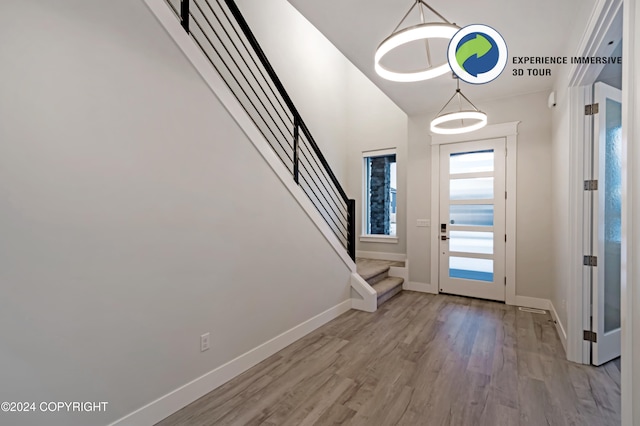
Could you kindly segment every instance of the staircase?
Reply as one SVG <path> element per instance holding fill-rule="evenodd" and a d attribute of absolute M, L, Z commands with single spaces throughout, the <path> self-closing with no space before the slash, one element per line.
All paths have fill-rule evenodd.
<path fill-rule="evenodd" d="M 176 19 L 171 25 L 180 24 L 182 38 L 186 34 L 193 41 L 185 51 L 197 47 L 201 53 L 190 58 L 203 77 L 215 69 L 246 114 L 253 124 L 250 131 L 259 133 L 271 148 L 270 159 L 274 153 L 284 166 L 288 183 L 293 181 L 298 188 L 296 192 L 303 193 L 316 210 L 322 231 L 338 249 L 341 255 L 346 251 L 351 260 L 355 260 L 355 200 L 348 197 L 261 47 L 234 0 L 160 0 L 169 7 Z M 201 65 L 207 61 L 211 66 Z M 180 38 L 173 37 L 180 44 Z M 235 104 L 231 108 L 239 110 Z"/>
<path fill-rule="evenodd" d="M 377 297 L 377 307 L 402 291 L 402 287 L 404 282 L 404 278 L 389 275 L 391 267 L 399 267 L 404 268 L 404 262 L 399 262 L 391 261 L 356 258 L 357 273 L 376 291 Z"/>

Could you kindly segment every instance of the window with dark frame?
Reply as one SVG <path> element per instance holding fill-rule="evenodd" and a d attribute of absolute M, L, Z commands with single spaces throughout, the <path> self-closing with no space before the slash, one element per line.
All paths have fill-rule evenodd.
<path fill-rule="evenodd" d="M 383 235 L 396 236 L 397 190 L 396 167 L 396 154 L 377 155 L 373 153 L 364 156 L 365 178 L 365 196 L 364 211 L 365 213 L 364 234 L 371 235 Z"/>

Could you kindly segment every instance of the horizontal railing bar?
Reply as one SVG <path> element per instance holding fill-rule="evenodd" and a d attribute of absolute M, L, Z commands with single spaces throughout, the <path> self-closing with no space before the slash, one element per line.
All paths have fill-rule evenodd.
<path fill-rule="evenodd" d="M 332 204 L 326 197 L 323 190 L 318 184 L 313 177 L 312 173 L 308 170 L 306 165 L 304 162 L 300 162 L 301 166 L 300 175 L 303 176 L 308 176 L 317 189 L 327 205 L 331 210 L 333 212 L 336 219 L 339 220 L 341 219 L 336 209 L 334 209 Z M 318 201 L 322 203 L 322 201 L 318 196 Z M 308 183 L 310 182 L 306 180 Z M 346 222 L 346 218 L 344 218 Z"/>
<path fill-rule="evenodd" d="M 166 2 L 171 8 L 174 12 L 178 18 L 180 18 L 180 14 L 176 8 L 174 6 L 171 1 L 172 0 L 166 0 Z"/>
<path fill-rule="evenodd" d="M 228 21 L 236 35 L 249 55 L 253 63 L 260 72 L 260 74 L 267 85 L 269 89 L 276 99 L 281 108 L 286 111 L 287 109 L 280 100 L 280 96 L 276 93 L 277 87 L 274 91 L 273 83 L 270 79 L 265 76 L 257 62 L 254 56 L 255 52 L 250 49 L 246 44 L 244 38 L 240 34 L 236 28 L 228 14 L 220 2 L 220 0 L 216 0 L 216 2 L 222 11 L 227 21 Z M 294 116 L 290 120 L 292 124 L 296 121 Z M 205 0 L 208 5 L 210 0 Z"/>
<path fill-rule="evenodd" d="M 316 186 L 320 192 L 322 190 L 323 197 L 326 202 L 328 206 L 330 206 L 335 213 L 337 217 L 341 220 L 347 221 L 348 217 L 347 213 L 336 207 L 335 202 L 329 195 L 328 199 L 326 195 L 327 191 L 326 186 L 317 184 Z M 301 163 L 305 171 L 309 177 L 315 180 L 313 171 L 309 171 L 307 166 L 305 163 Z"/>
<path fill-rule="evenodd" d="M 259 59 L 292 113 L 299 121 L 301 129 L 308 139 L 310 144 L 329 175 L 333 183 L 336 187 L 345 202 L 349 199 L 347 196 L 328 163 L 326 159 L 313 139 L 306 125 L 280 80 L 267 58 L 240 11 L 233 0 L 224 0 L 251 45 L 254 49 Z"/>
<path fill-rule="evenodd" d="M 198 45 L 209 61 L 219 74 L 223 75 L 197 38 L 196 38 L 191 31 L 191 35 L 193 39 Z M 241 86 L 226 63 L 223 60 L 223 64 L 232 75 L 232 76 L 242 91 L 249 102 L 257 112 L 255 106 Z M 196 24 L 218 56 L 220 56 L 218 51 L 208 38 L 208 37 L 204 32 L 197 20 L 192 16 L 193 20 Z M 293 161 L 289 155 L 287 150 L 282 146 L 273 132 L 267 124 L 267 127 L 278 142 L 278 144 L 289 160 Z M 240 102 L 241 106 L 252 120 L 255 124 L 255 120 L 252 115 L 243 103 Z M 268 142 L 269 138 L 260 126 L 256 125 L 259 131 Z M 278 153 L 278 156 L 285 165 L 287 164 Z M 224 82 L 231 88 L 228 82 Z"/>
<path fill-rule="evenodd" d="M 328 188 L 324 185 L 322 185 L 325 190 L 326 191 L 322 192 L 323 197 L 328 204 L 332 204 L 337 208 L 331 210 L 337 210 L 342 216 L 342 217 L 346 222 L 347 218 L 348 220 L 346 212 L 342 212 L 339 205 L 336 202 L 334 198 L 329 195 L 329 197 L 333 203 L 332 203 L 324 196 L 324 192 L 325 192 L 329 192 Z M 307 173 L 311 176 L 311 172 L 309 170 L 306 166 L 304 162 L 300 162 Z M 323 191 L 318 183 L 314 179 L 314 182 L 319 191 Z M 321 180 L 314 168 L 312 167 L 313 172 L 319 180 Z M 309 163 L 309 159 L 307 158 L 305 153 L 301 150 L 302 155 Z"/>
<path fill-rule="evenodd" d="M 300 125 L 303 132 L 307 138 L 309 143 L 331 179 L 337 190 L 339 191 L 340 195 L 346 203 L 349 199 L 339 182 L 321 151 L 303 120 L 301 119 Z"/>
<path fill-rule="evenodd" d="M 327 216 L 335 226 L 335 228 L 328 224 L 336 236 L 338 236 L 338 231 L 343 238 L 348 239 L 348 236 L 344 234 L 337 224 L 334 222 L 333 218 L 320 202 L 320 204 L 326 214 L 322 216 L 325 217 L 325 222 Z M 301 175 L 303 181 L 307 183 L 307 186 L 311 191 L 316 199 L 319 200 L 313 189 L 307 180 L 304 175 Z M 311 200 L 311 197 L 303 185 L 300 185 L 303 190 Z M 316 203 L 312 202 L 317 210 L 322 214 Z M 347 232 L 348 234 L 348 229 Z"/>
<path fill-rule="evenodd" d="M 344 207 L 346 213 L 347 207 L 347 201 L 345 201 L 337 191 L 335 185 L 332 185 L 334 195 L 335 195 L 344 202 L 344 206 L 341 205 L 341 207 Z M 318 162 L 315 156 L 313 156 L 314 161 L 317 166 L 322 169 L 326 172 L 326 168 L 325 170 Z M 308 143 L 307 139 L 301 136 L 301 140 Z M 327 176 L 327 180 L 331 180 L 329 176 Z M 305 146 L 304 142 L 301 146 Z"/>
<path fill-rule="evenodd" d="M 324 207 L 320 207 L 316 206 L 316 210 L 317 210 L 334 233 L 336 235 L 342 238 L 347 238 L 347 236 L 340 228 L 336 226 L 335 221 L 329 216 L 327 211 Z M 316 196 L 313 190 L 310 186 L 301 185 L 301 187 L 309 199 L 313 202 L 314 197 Z M 306 181 L 303 176 L 303 181 L 308 184 Z M 313 195 L 309 194 L 309 189 Z M 347 232 L 348 235 L 348 229 Z"/>
<path fill-rule="evenodd" d="M 220 25 L 230 42 L 237 52 L 245 65 L 247 69 L 259 87 L 269 103 L 273 108 L 282 123 L 288 131 L 289 129 L 289 125 L 292 125 L 294 121 L 287 115 L 288 122 L 286 122 L 278 112 L 278 108 L 273 104 L 273 102 L 268 94 L 251 68 L 251 67 L 247 62 L 244 56 L 236 44 L 227 30 L 226 27 L 215 12 L 212 7 L 208 0 L 205 0 L 205 2 L 209 8 L 209 9 Z M 253 60 L 253 57 L 242 41 L 242 40 L 232 24 L 233 29 L 243 45 L 249 54 L 249 55 Z M 260 99 L 258 94 L 251 84 L 245 75 L 245 79 L 249 85 L 256 96 Z M 233 58 L 230 52 L 226 49 L 229 55 L 236 66 L 240 71 L 240 68 L 237 63 Z M 256 68 L 258 69 L 259 73 L 266 82 L 265 76 L 262 73 L 260 69 L 256 63 Z M 210 22 L 205 15 L 205 18 L 212 28 L 212 29 L 217 36 L 217 33 Z M 275 99 L 279 102 L 277 95 Z M 222 42 L 221 38 L 219 36 L 218 39 Z M 280 102 L 280 106 L 285 110 Z M 288 136 L 293 136 L 291 132 Z M 223 9 L 222 13 L 226 15 Z M 197 5 L 198 1 L 194 1 Z M 266 111 L 266 106 L 261 102 L 265 107 Z M 271 91 L 275 95 L 272 89 Z M 203 13 L 204 17 L 204 12 L 200 11 Z M 272 87 L 269 85 L 270 89 Z M 241 72 L 243 75 L 245 74 Z"/>
<path fill-rule="evenodd" d="M 312 179 L 313 184 L 314 184 L 328 205 L 328 206 L 334 214 L 335 218 L 342 223 L 342 222 L 338 216 L 335 212 L 335 210 L 331 208 L 331 204 L 329 202 L 326 198 L 322 190 L 315 181 L 315 180 Z M 304 163 L 301 163 L 302 167 L 307 173 L 310 178 L 311 178 L 311 174 L 306 167 Z M 310 185 L 308 180 L 306 178 L 305 180 L 305 175 L 304 173 L 300 173 L 300 174 L 303 178 L 309 185 L 311 189 L 313 190 Z M 316 196 L 318 200 L 322 205 L 322 200 L 316 195 Z M 345 228 L 346 229 L 347 228 L 344 224 Z M 345 220 L 348 218 L 344 218 Z M 338 226 L 338 224 L 335 225 Z M 314 193 L 315 195 L 315 190 Z"/>
<path fill-rule="evenodd" d="M 246 75 L 240 71 L 241 69 L 222 39 L 200 7 L 199 2 L 194 1 L 194 3 L 211 29 L 222 45 L 222 46 L 229 56 L 231 60 L 238 70 L 244 79 L 249 85 L 254 93 L 257 95 Z M 288 140 L 288 136 L 284 134 L 277 124 L 275 120 L 262 100 L 259 96 L 256 96 L 267 114 L 276 126 L 276 127 L 285 140 Z M 191 14 L 194 21 L 198 26 L 207 40 L 212 46 L 220 58 L 222 59 L 222 57 L 214 46 L 210 39 L 200 24 L 196 22 L 195 16 Z M 234 74 L 225 63 L 225 65 L 247 98 L 249 97 L 245 90 L 237 79 Z M 261 117 L 262 116 L 252 101 L 249 98 L 249 101 Z M 279 139 L 268 124 L 267 123 L 267 126 L 275 138 Z M 288 135 L 292 137 L 292 134 Z M 225 32 L 227 31 L 223 28 Z M 286 123 L 282 122 L 286 125 Z"/>
<path fill-rule="evenodd" d="M 317 168 L 313 167 L 313 166 L 304 150 L 301 150 L 301 159 L 304 159 L 309 166 L 306 170 L 311 174 L 311 171 L 315 175 L 320 184 L 324 189 L 326 193 L 329 198 L 327 201 L 331 201 L 336 210 L 340 212 L 346 220 L 347 210 L 340 205 L 341 200 L 334 197 L 332 195 L 331 189 L 329 189 L 329 185 L 326 184 L 321 176 L 318 175 Z"/>

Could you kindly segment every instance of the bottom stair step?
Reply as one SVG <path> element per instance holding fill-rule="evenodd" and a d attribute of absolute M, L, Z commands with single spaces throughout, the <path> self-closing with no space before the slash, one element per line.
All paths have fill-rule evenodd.
<path fill-rule="evenodd" d="M 397 294 L 402 290 L 402 285 L 405 279 L 397 277 L 388 277 L 376 283 L 372 286 L 377 294 L 377 305 L 379 306 L 386 301 Z"/>

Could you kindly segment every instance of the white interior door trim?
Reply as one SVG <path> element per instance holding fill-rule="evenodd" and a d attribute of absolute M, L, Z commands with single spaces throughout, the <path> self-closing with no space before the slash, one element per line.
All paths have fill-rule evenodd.
<path fill-rule="evenodd" d="M 592 124 L 590 119 L 585 119 L 584 113 L 572 113 L 579 110 L 583 111 L 585 105 L 592 103 L 592 91 L 591 86 L 570 88 L 571 129 L 570 159 L 569 186 L 570 190 L 569 203 L 569 214 L 572 219 L 569 230 L 571 258 L 577 260 L 569 268 L 570 272 L 567 299 L 567 359 L 574 362 L 590 364 L 590 343 L 583 339 L 583 330 L 590 330 L 591 323 L 589 306 L 591 302 L 591 283 L 589 273 L 589 267 L 583 265 L 582 256 L 591 252 L 590 243 L 582 237 L 590 232 L 590 221 L 591 209 L 587 205 L 587 199 L 583 190 L 583 182 L 587 177 L 585 166 L 589 161 L 590 150 L 584 148 L 591 143 Z"/>
<path fill-rule="evenodd" d="M 505 298 L 505 303 L 509 305 L 516 305 L 516 190 L 517 141 L 517 128 L 520 121 L 516 121 L 486 126 L 471 133 L 456 135 L 447 135 L 431 134 L 431 141 L 432 148 L 431 157 L 431 262 L 431 284 L 439 284 L 439 228 L 433 224 L 440 224 L 440 211 L 439 207 L 440 193 L 440 152 L 439 145 L 446 144 L 498 138 L 505 138 L 507 152 L 506 163 L 505 186 L 508 196 L 506 202 L 506 218 L 505 227 L 507 236 L 505 270 L 507 280 Z"/>
<path fill-rule="evenodd" d="M 589 305 L 591 301 L 590 289 L 587 283 L 582 262 L 584 251 L 583 234 L 587 225 L 584 220 L 584 192 L 582 188 L 585 170 L 583 162 L 586 154 L 584 147 L 585 138 L 590 137 L 591 129 L 584 117 L 584 105 L 591 102 L 591 86 L 601 71 L 601 67 L 582 64 L 574 64 L 569 74 L 570 118 L 570 146 L 569 181 L 570 195 L 569 206 L 572 222 L 569 230 L 570 250 L 570 258 L 576 260 L 570 267 L 569 285 L 567 291 L 567 359 L 574 362 L 586 364 L 590 364 L 590 343 L 583 341 L 583 330 L 589 329 L 590 325 Z M 575 56 L 608 56 L 615 47 L 603 42 L 610 39 L 620 21 L 620 11 L 623 4 L 622 0 L 597 0 L 580 45 Z M 628 87 L 629 79 L 625 80 L 623 75 L 623 87 Z M 629 38 L 624 38 L 624 49 Z M 623 60 L 623 67 L 628 63 Z"/>
<path fill-rule="evenodd" d="M 640 221 L 637 216 L 640 211 L 640 150 L 637 143 L 640 139 L 639 125 L 640 119 L 640 89 L 635 78 L 640 70 L 640 43 L 638 43 L 640 18 L 640 8 L 635 0 L 624 0 L 623 25 L 623 76 L 622 80 L 623 94 L 622 120 L 623 124 L 622 136 L 623 156 L 627 161 L 623 162 L 622 221 L 622 236 L 621 307 L 622 339 L 621 346 L 622 374 L 621 385 L 622 413 L 622 425 L 640 425 L 640 406 L 637 402 L 640 398 L 640 365 L 637 361 L 640 356 L 640 264 L 635 261 L 640 253 Z"/>

